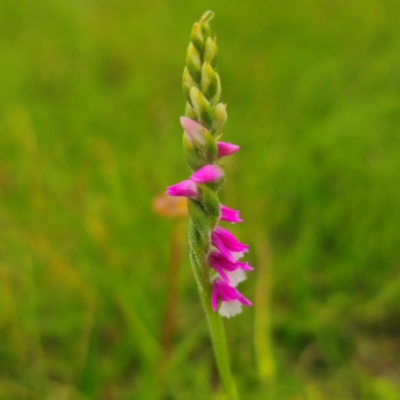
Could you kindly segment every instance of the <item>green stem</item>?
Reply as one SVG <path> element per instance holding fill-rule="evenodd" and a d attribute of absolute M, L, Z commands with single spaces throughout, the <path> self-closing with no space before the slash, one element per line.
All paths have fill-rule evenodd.
<path fill-rule="evenodd" d="M 207 319 L 212 341 L 217 367 L 227 400 L 239 400 L 238 394 L 233 376 L 231 372 L 229 355 L 227 347 L 224 327 L 221 318 L 218 313 L 214 312 L 211 307 L 211 284 L 209 278 L 209 267 L 205 261 L 199 261 L 197 257 L 191 252 L 191 261 L 195 277 L 197 281 L 201 300 Z"/>

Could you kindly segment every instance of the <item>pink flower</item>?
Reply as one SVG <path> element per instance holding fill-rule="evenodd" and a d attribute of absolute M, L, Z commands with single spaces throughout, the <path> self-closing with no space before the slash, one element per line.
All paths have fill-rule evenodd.
<path fill-rule="evenodd" d="M 167 188 L 166 194 L 173 196 L 190 197 L 188 198 L 197 199 L 198 197 L 198 189 L 196 183 L 190 180 L 185 180 L 174 185 L 167 187 Z"/>
<path fill-rule="evenodd" d="M 235 261 L 243 256 L 243 253 L 248 252 L 248 245 L 243 244 L 238 241 L 231 232 L 219 226 L 217 226 L 213 231 L 211 235 L 211 241 L 212 245 L 218 249 L 227 259 L 234 262 Z"/>
<path fill-rule="evenodd" d="M 192 181 L 200 184 L 204 183 L 208 183 L 217 181 L 222 178 L 223 174 L 224 174 L 222 168 L 217 165 L 214 165 L 210 164 L 201 168 L 190 176 L 190 180 L 192 180 Z"/>
<path fill-rule="evenodd" d="M 249 306 L 253 304 L 247 299 L 235 288 L 227 284 L 225 281 L 217 279 L 214 282 L 212 290 L 211 301 L 213 311 L 217 311 L 219 299 L 221 301 L 221 305 L 219 309 L 219 314 L 228 318 L 237 314 L 241 312 L 242 305 Z"/>
<path fill-rule="evenodd" d="M 236 286 L 242 281 L 246 280 L 245 271 L 252 271 L 253 269 L 248 263 L 244 263 L 236 261 L 231 261 L 226 258 L 224 254 L 217 250 L 212 250 L 208 257 L 208 261 L 210 265 L 220 276 L 227 283 L 232 286 Z"/>
<path fill-rule="evenodd" d="M 181 125 L 185 131 L 188 139 L 191 144 L 195 144 L 199 146 L 204 146 L 206 143 L 206 139 L 205 141 L 204 135 L 207 131 L 202 125 L 197 122 L 186 117 L 181 117 L 180 119 Z"/>
<path fill-rule="evenodd" d="M 220 158 L 231 155 L 237 152 L 240 148 L 240 146 L 225 142 L 217 142 L 218 154 L 218 158 Z"/>
<path fill-rule="evenodd" d="M 220 220 L 232 223 L 243 222 L 243 221 L 239 216 L 239 211 L 231 209 L 221 204 L 220 207 L 221 211 L 221 215 Z"/>

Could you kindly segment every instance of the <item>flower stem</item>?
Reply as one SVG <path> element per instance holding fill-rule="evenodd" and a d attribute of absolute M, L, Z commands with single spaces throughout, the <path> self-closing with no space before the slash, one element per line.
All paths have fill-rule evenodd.
<path fill-rule="evenodd" d="M 238 394 L 233 376 L 231 372 L 229 355 L 226 340 L 224 328 L 220 315 L 212 310 L 210 301 L 211 295 L 211 284 L 209 278 L 209 267 L 205 261 L 199 261 L 197 257 L 191 252 L 191 261 L 195 277 L 198 284 L 198 287 L 201 300 L 207 319 L 213 346 L 214 353 L 218 370 L 224 391 L 227 397 L 227 400 L 239 400 Z"/>

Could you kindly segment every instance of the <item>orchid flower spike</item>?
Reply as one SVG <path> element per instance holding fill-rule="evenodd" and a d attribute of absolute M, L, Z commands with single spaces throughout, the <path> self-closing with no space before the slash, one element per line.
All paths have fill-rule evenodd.
<path fill-rule="evenodd" d="M 239 150 L 239 146 L 231 143 L 219 141 L 222 135 L 222 129 L 228 118 L 226 104 L 221 101 L 221 80 L 217 71 L 218 49 L 216 38 L 212 33 L 209 23 L 215 15 L 209 10 L 193 26 L 186 56 L 186 63 L 183 73 L 183 88 L 186 99 L 185 116 L 180 118 L 180 122 L 183 129 L 183 148 L 186 161 L 192 172 L 189 179 L 171 186 L 167 188 L 167 195 L 187 197 L 187 207 L 190 218 L 189 231 L 189 239 L 191 263 L 210 330 L 218 368 L 227 398 L 232 399 L 238 398 L 233 378 L 230 371 L 228 353 L 224 337 L 223 326 L 218 316 L 213 314 L 219 309 L 219 315 L 229 318 L 241 312 L 242 306 L 252 306 L 251 302 L 240 293 L 235 287 L 246 278 L 246 272 L 253 270 L 248 263 L 238 261 L 248 250 L 248 246 L 238 241 L 233 234 L 218 225 L 220 221 L 233 223 L 242 222 L 238 212 L 221 204 L 218 195 L 225 181 L 225 170 L 218 164 L 221 158 L 234 154 Z M 211 307 L 207 306 L 211 298 Z"/>
<path fill-rule="evenodd" d="M 246 278 L 246 273 L 253 269 L 248 263 L 239 261 L 248 251 L 248 245 L 239 242 L 232 233 L 217 224 L 221 222 L 237 223 L 242 221 L 238 211 L 221 204 L 217 194 L 225 182 L 225 171 L 218 160 L 238 152 L 240 147 L 235 144 L 218 140 L 222 135 L 222 129 L 227 119 L 227 105 L 221 101 L 221 82 L 217 69 L 218 48 L 215 36 L 211 34 L 210 22 L 213 17 L 213 12 L 206 12 L 199 21 L 194 24 L 186 56 L 186 63 L 183 73 L 183 88 L 186 99 L 185 116 L 180 117 L 180 123 L 183 129 L 183 145 L 186 161 L 192 171 L 188 179 L 168 187 L 166 192 L 171 196 L 187 197 L 188 212 L 191 220 L 189 228 L 189 240 L 192 265 L 203 301 L 210 301 L 203 296 L 209 296 L 212 292 L 212 309 L 216 312 L 219 300 L 221 304 L 219 312 L 222 316 L 230 317 L 240 312 L 242 305 L 251 305 L 251 303 L 237 291 L 236 286 Z M 206 314 L 210 311 L 206 308 Z"/>

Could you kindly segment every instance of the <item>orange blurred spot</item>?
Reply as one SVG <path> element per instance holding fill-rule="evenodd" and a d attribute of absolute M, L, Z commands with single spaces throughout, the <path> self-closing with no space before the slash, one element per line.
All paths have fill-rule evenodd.
<path fill-rule="evenodd" d="M 155 197 L 152 204 L 154 212 L 159 215 L 165 218 L 169 219 L 180 218 L 184 217 L 188 215 L 187 206 L 187 199 L 184 197 L 172 197 L 166 194 L 162 194 Z"/>

